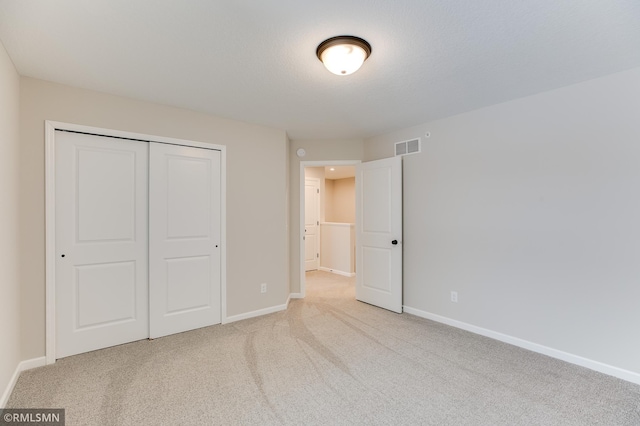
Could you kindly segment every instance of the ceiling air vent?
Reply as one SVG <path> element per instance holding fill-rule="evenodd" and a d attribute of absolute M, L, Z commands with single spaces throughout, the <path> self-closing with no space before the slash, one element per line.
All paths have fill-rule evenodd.
<path fill-rule="evenodd" d="M 421 152 L 421 141 L 420 137 L 415 139 L 409 140 L 395 143 L 395 156 L 413 154 Z"/>

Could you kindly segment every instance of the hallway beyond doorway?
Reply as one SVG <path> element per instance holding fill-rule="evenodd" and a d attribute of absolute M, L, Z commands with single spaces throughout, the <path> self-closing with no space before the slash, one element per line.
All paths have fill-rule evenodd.
<path fill-rule="evenodd" d="M 342 299 L 355 300 L 355 286 L 356 278 L 344 276 L 320 270 L 306 272 L 306 286 L 307 295 L 314 298 L 333 299 Z"/>

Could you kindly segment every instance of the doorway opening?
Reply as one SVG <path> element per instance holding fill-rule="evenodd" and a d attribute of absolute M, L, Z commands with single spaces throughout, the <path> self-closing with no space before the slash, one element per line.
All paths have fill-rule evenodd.
<path fill-rule="evenodd" d="M 308 271 L 322 271 L 346 277 L 354 277 L 356 273 L 355 266 L 355 228 L 356 223 L 355 206 L 355 166 L 361 162 L 358 160 L 343 160 L 339 161 L 301 161 L 300 166 L 300 234 L 302 240 L 300 246 L 300 294 L 303 298 L 306 293 L 306 277 Z"/>

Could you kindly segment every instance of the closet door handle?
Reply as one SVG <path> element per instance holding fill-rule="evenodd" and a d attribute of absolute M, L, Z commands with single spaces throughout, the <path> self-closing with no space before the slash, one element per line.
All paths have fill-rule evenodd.
<path fill-rule="evenodd" d="M 398 241 L 397 240 L 393 240 L 391 243 L 394 245 L 397 245 L 398 243 Z"/>

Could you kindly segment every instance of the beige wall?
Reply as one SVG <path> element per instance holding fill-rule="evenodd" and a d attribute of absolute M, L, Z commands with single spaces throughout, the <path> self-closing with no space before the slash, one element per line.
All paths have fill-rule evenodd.
<path fill-rule="evenodd" d="M 431 133 L 431 138 L 423 140 L 422 153 L 404 157 L 404 305 L 640 374 L 640 283 L 640 126 L 640 68 L 371 138 L 365 142 L 365 158 L 369 160 L 391 156 L 393 143 Z M 450 303 L 450 291 L 457 291 L 459 303 Z"/>
<path fill-rule="evenodd" d="M 290 205 L 291 211 L 290 216 L 291 220 L 290 229 L 290 267 L 291 293 L 300 293 L 300 244 L 301 240 L 300 229 L 300 167 L 301 161 L 327 161 L 350 160 L 361 160 L 363 155 L 363 140 L 292 140 L 289 149 L 290 185 Z M 302 159 L 297 157 L 296 152 L 298 148 L 304 148 L 308 154 Z"/>
<path fill-rule="evenodd" d="M 327 188 L 330 181 L 331 191 L 327 191 L 326 211 L 327 210 L 326 222 L 355 223 L 355 177 L 341 179 L 327 180 Z"/>
<path fill-rule="evenodd" d="M 29 78 L 21 78 L 20 131 L 21 146 L 20 159 L 21 180 L 20 191 L 20 268 L 22 287 L 23 360 L 44 355 L 45 332 L 44 197 L 44 121 L 49 120 L 226 145 L 227 151 L 227 314 L 231 316 L 284 304 L 289 294 L 287 271 L 287 193 L 288 141 L 284 131 L 220 118 L 187 110 L 169 107 L 46 82 Z M 263 281 L 269 284 L 269 292 L 262 295 L 259 287 Z"/>
<path fill-rule="evenodd" d="M 334 180 L 329 179 L 325 179 L 325 194 L 326 202 L 324 206 L 324 217 L 323 221 L 332 221 L 334 215 L 333 210 L 334 204 L 333 206 L 334 186 Z"/>
<path fill-rule="evenodd" d="M 5 51 L 4 47 L 0 42 L 0 195 L 3 199 L 0 203 L 0 347 L 0 399 L 5 391 L 18 364 L 21 360 L 20 337 L 20 285 L 18 247 L 20 243 L 18 231 L 19 217 L 18 203 L 19 187 L 19 101 L 20 79 L 13 64 Z M 6 401 L 0 400 L 0 409 Z"/>

